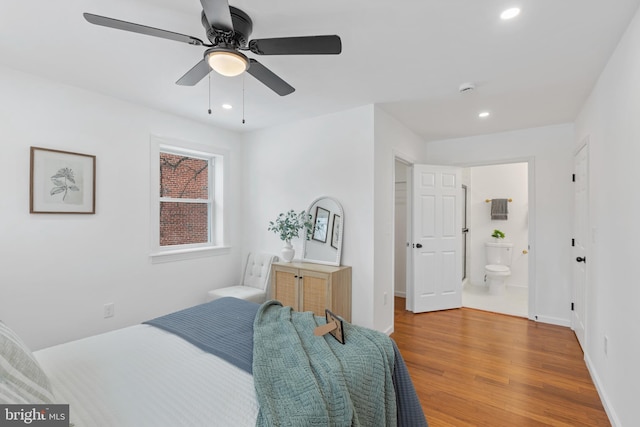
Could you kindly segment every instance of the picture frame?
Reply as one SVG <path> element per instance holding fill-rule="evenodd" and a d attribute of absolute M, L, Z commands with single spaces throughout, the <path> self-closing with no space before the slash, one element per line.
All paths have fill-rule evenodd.
<path fill-rule="evenodd" d="M 333 217 L 332 227 L 331 242 L 331 246 L 336 249 L 338 249 L 341 222 L 340 221 L 340 215 L 334 214 Z"/>
<path fill-rule="evenodd" d="M 341 318 L 329 310 L 325 308 L 325 319 L 327 324 L 332 323 L 336 324 L 336 328 L 329 332 L 337 341 L 344 345 L 345 343 L 345 337 L 343 321 Z"/>
<path fill-rule="evenodd" d="M 30 147 L 30 213 L 61 214 L 95 214 L 96 156 L 85 154 L 38 147 Z"/>
<path fill-rule="evenodd" d="M 316 211 L 312 239 L 326 244 L 327 239 L 330 211 L 319 206 L 316 209 Z"/>

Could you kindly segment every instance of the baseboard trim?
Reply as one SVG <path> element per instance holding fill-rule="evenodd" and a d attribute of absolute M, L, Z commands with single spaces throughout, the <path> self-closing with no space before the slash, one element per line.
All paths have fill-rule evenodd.
<path fill-rule="evenodd" d="M 602 383 L 594 367 L 592 362 L 587 353 L 585 353 L 584 359 L 588 370 L 591 376 L 593 382 L 595 386 L 609 420 L 613 427 L 619 427 L 622 425 L 615 412 L 609 403 L 608 397 L 602 386 Z"/>
<path fill-rule="evenodd" d="M 534 319 L 539 322 L 551 324 L 561 326 L 567 327 L 571 327 L 571 324 L 569 319 L 564 319 L 547 316 L 536 315 L 535 314 Z"/>
<path fill-rule="evenodd" d="M 407 298 L 406 297 L 406 292 L 395 291 L 394 295 L 397 297 Z"/>

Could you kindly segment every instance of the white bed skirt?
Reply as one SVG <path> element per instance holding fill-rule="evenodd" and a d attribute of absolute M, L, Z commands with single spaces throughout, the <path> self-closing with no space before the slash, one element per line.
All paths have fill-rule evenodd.
<path fill-rule="evenodd" d="M 57 402 L 70 404 L 70 421 L 77 426 L 115 427 L 212 426 L 255 426 L 258 409 L 252 375 L 219 358 L 203 351 L 177 336 L 149 325 L 138 325 L 33 352 L 43 369 L 49 375 Z"/>

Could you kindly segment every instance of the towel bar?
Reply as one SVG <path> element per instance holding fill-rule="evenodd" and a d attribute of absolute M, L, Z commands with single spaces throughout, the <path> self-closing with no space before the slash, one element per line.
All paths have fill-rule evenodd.
<path fill-rule="evenodd" d="M 486 199 L 485 202 L 487 203 L 489 203 L 493 200 L 491 199 Z M 510 198 L 506 200 L 508 200 L 508 202 L 512 202 L 513 200 L 514 199 Z"/>

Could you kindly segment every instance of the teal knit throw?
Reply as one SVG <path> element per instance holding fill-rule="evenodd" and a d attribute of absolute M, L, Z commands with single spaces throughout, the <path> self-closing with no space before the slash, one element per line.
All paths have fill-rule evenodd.
<path fill-rule="evenodd" d="M 282 307 L 278 301 L 268 301 L 261 306 L 255 318 L 254 333 L 253 376 L 260 409 L 256 426 L 302 426 L 357 426 L 368 427 L 396 426 L 396 399 L 392 378 L 394 362 L 393 344 L 388 336 L 376 331 L 344 323 L 345 345 L 339 343 L 331 336 L 317 337 L 312 334 L 315 327 L 326 323 L 323 318 L 316 317 L 310 312 L 295 312 L 289 307 Z"/>

